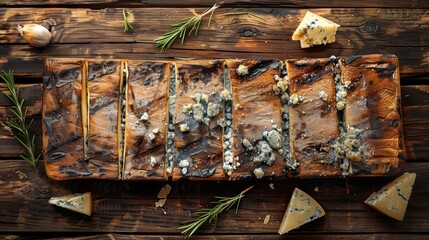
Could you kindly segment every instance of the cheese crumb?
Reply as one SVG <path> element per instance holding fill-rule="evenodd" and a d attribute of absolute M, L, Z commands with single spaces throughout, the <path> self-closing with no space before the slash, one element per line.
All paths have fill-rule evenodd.
<path fill-rule="evenodd" d="M 245 76 L 249 74 L 249 71 L 248 66 L 246 66 L 242 64 L 240 64 L 237 69 L 236 71 L 239 76 Z"/>
<path fill-rule="evenodd" d="M 320 93 L 319 91 L 319 96 L 322 100 L 326 102 L 328 99 L 327 99 L 328 97 L 327 93 L 325 91 L 321 91 Z"/>
<path fill-rule="evenodd" d="M 261 179 L 264 175 L 264 170 L 263 172 L 262 168 L 256 168 L 254 171 L 254 173 L 257 179 Z"/>
<path fill-rule="evenodd" d="M 151 133 L 148 134 L 148 136 L 151 141 L 155 139 L 156 138 L 155 134 L 151 132 Z"/>
<path fill-rule="evenodd" d="M 149 116 L 147 112 L 144 112 L 140 118 L 140 120 L 144 121 L 148 121 L 149 120 Z"/>
<path fill-rule="evenodd" d="M 188 124 L 180 124 L 180 126 L 179 127 L 181 132 L 185 132 L 189 131 L 189 127 Z"/>

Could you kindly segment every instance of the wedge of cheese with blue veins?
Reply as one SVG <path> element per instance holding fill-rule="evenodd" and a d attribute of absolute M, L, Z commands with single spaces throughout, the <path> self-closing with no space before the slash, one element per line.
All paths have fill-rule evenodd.
<path fill-rule="evenodd" d="M 55 205 L 69 210 L 83 214 L 89 216 L 91 216 L 92 212 L 92 197 L 91 192 L 86 192 L 88 193 L 76 194 L 69 195 L 58 197 L 53 197 L 48 200 L 49 204 Z"/>
<path fill-rule="evenodd" d="M 369 197 L 365 201 L 366 204 L 380 212 L 386 215 L 399 221 L 403 220 L 412 191 L 414 183 L 415 183 L 416 175 L 415 173 L 404 173 L 404 174 L 382 188 L 379 191 L 375 192 Z"/>
<path fill-rule="evenodd" d="M 325 212 L 318 202 L 317 202 L 310 196 L 308 194 L 297 188 L 295 188 L 291 198 L 288 205 L 278 232 L 280 234 L 288 233 L 288 232 L 301 226 L 324 216 Z"/>
<path fill-rule="evenodd" d="M 166 179 L 164 158 L 166 154 L 166 138 L 167 126 L 166 128 L 168 105 L 168 85 L 170 74 L 170 64 L 162 62 L 140 61 L 128 61 L 129 71 L 129 75 L 127 91 L 126 125 L 125 144 L 125 153 L 124 172 L 123 179 L 139 179 L 162 180 Z"/>
<path fill-rule="evenodd" d="M 311 12 L 307 11 L 303 19 L 295 31 L 292 36 L 292 40 L 300 40 L 301 48 L 308 48 L 314 45 L 318 45 L 330 43 L 335 42 L 336 31 L 341 26 L 325 18 Z"/>

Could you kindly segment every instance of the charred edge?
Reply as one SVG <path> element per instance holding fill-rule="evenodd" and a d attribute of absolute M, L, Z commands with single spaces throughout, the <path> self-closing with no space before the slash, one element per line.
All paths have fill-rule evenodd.
<path fill-rule="evenodd" d="M 253 80 L 267 71 L 271 69 L 277 69 L 278 67 L 278 61 L 276 60 L 261 60 L 259 61 L 249 69 L 249 74 L 248 76 L 249 80 Z"/>
<path fill-rule="evenodd" d="M 233 127 L 232 129 L 233 124 L 232 105 L 233 105 L 232 100 L 232 92 L 231 81 L 228 68 L 225 63 L 224 70 L 224 89 L 228 91 L 231 97 L 231 100 L 224 100 L 224 116 L 225 122 L 230 121 L 231 123 L 230 125 L 224 124 L 222 137 L 223 135 L 222 149 L 223 147 L 223 168 L 225 172 L 229 177 L 236 168 L 233 162 L 234 157 L 232 148 L 233 144 Z"/>
<path fill-rule="evenodd" d="M 128 65 L 126 61 L 122 61 L 121 64 L 121 76 L 119 105 L 120 107 L 118 115 L 118 139 L 119 143 L 118 162 L 118 179 L 122 179 L 125 171 L 124 166 L 125 166 L 124 162 L 125 158 L 125 136 L 126 130 L 125 132 L 126 122 L 126 105 L 127 99 L 126 95 L 127 91 L 128 71 Z"/>
<path fill-rule="evenodd" d="M 283 155 L 285 162 L 285 171 L 286 171 L 292 174 L 297 174 L 299 171 L 298 167 L 294 162 L 292 158 L 291 151 L 289 127 L 289 108 L 288 101 L 282 99 L 282 107 L 281 105 L 282 111 L 282 126 L 283 148 Z M 286 64 L 282 61 L 280 61 L 280 77 L 283 78 L 287 76 L 288 75 L 286 67 Z"/>
<path fill-rule="evenodd" d="M 351 56 L 343 59 L 343 63 L 344 65 L 348 65 L 357 60 L 358 60 L 362 58 L 362 55 L 353 55 L 355 56 Z"/>
<path fill-rule="evenodd" d="M 166 151 L 165 168 L 166 176 L 171 176 L 173 171 L 174 159 L 174 143 L 175 139 L 174 124 L 175 118 L 174 114 L 175 110 L 176 90 L 176 67 L 175 63 L 171 63 L 170 70 L 170 79 L 168 85 L 169 85 L 168 90 L 168 120 L 167 125 L 168 127 L 166 139 L 167 139 L 166 144 Z"/>

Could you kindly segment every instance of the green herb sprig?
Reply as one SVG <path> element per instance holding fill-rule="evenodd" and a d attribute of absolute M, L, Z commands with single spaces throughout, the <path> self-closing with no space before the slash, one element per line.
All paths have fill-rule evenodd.
<path fill-rule="evenodd" d="M 19 89 L 15 85 L 14 79 L 12 70 L 8 72 L 2 71 L 0 77 L 6 85 L 6 89 L 10 92 L 8 93 L 3 92 L 4 95 L 9 98 L 13 105 L 10 108 L 15 117 L 4 122 L 5 125 L 16 131 L 15 138 L 20 142 L 24 149 L 20 156 L 29 163 L 32 167 L 36 168 L 40 155 L 36 156 L 35 151 L 35 136 L 30 136 L 30 127 L 34 120 L 26 121 L 28 107 L 23 108 L 24 99 L 19 99 Z"/>
<path fill-rule="evenodd" d="M 248 191 L 254 187 L 250 185 L 250 187 L 246 189 L 239 194 L 235 196 L 231 197 L 215 197 L 218 201 L 211 203 L 216 204 L 211 208 L 201 208 L 196 211 L 196 215 L 200 215 L 198 217 L 192 220 L 184 222 L 185 225 L 178 227 L 179 230 L 182 230 L 182 234 L 186 235 L 187 239 L 191 236 L 206 222 L 211 223 L 213 220 L 216 223 L 218 215 L 223 212 L 229 210 L 232 206 L 236 205 L 236 215 L 238 212 L 238 210 L 241 199 L 247 191 Z"/>
<path fill-rule="evenodd" d="M 194 16 L 190 17 L 184 19 L 180 22 L 172 25 L 172 29 L 160 37 L 155 39 L 156 47 L 161 48 L 161 52 L 170 48 L 170 47 L 177 38 L 181 38 L 181 44 L 183 44 L 187 35 L 188 37 L 193 31 L 197 36 L 202 20 L 202 18 L 209 14 L 210 16 L 208 22 L 208 27 L 210 27 L 212 17 L 214 12 L 219 6 L 215 3 L 212 7 L 206 10 L 202 14 L 198 14 L 193 11 Z"/>
<path fill-rule="evenodd" d="M 128 32 L 132 30 L 130 29 L 134 29 L 133 28 L 128 19 L 128 13 L 124 8 L 123 10 L 123 16 L 124 28 L 124 32 Z"/>

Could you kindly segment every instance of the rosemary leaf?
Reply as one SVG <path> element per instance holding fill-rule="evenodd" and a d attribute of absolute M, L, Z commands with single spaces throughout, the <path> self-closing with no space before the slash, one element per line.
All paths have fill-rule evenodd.
<path fill-rule="evenodd" d="M 132 30 L 130 29 L 134 29 L 133 28 L 128 19 L 128 13 L 124 8 L 123 10 L 123 16 L 124 28 L 124 32 L 128 32 Z"/>
<path fill-rule="evenodd" d="M 178 37 L 183 45 L 184 42 L 187 35 L 188 37 L 193 31 L 197 36 L 202 20 L 202 18 L 209 14 L 210 14 L 209 20 L 207 25 L 210 26 L 212 17 L 214 12 L 219 6 L 215 3 L 212 7 L 206 10 L 201 14 L 196 14 L 194 11 L 194 16 L 186 18 L 177 23 L 171 25 L 172 29 L 169 31 L 163 34 L 163 36 L 159 37 L 154 40 L 156 47 L 161 48 L 161 52 L 168 50 Z"/>
<path fill-rule="evenodd" d="M 254 187 L 250 185 L 250 187 L 246 189 L 239 194 L 235 196 L 229 197 L 215 197 L 218 201 L 211 203 L 215 205 L 211 208 L 202 208 L 197 210 L 195 214 L 199 216 L 193 220 L 185 221 L 184 224 L 186 224 L 177 228 L 182 231 L 181 233 L 185 235 L 187 239 L 194 234 L 203 224 L 207 222 L 210 223 L 214 220 L 215 226 L 219 214 L 223 212 L 228 210 L 236 204 L 236 213 L 238 213 L 238 209 L 241 199 L 247 191 L 248 191 Z"/>
<path fill-rule="evenodd" d="M 14 105 L 9 108 L 15 117 L 6 121 L 2 124 L 10 128 L 16 132 L 15 137 L 20 143 L 24 148 L 24 149 L 20 156 L 30 164 L 34 168 L 36 168 L 40 155 L 36 156 L 35 151 L 35 136 L 30 136 L 29 130 L 33 122 L 32 120 L 28 122 L 26 119 L 28 109 L 23 107 L 24 103 L 24 99 L 19 99 L 19 90 L 16 86 L 14 80 L 12 71 L 7 72 L 3 71 L 0 77 L 3 82 L 4 82 L 9 93 L 2 92 L 12 103 Z"/>

